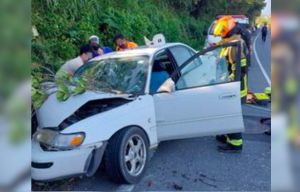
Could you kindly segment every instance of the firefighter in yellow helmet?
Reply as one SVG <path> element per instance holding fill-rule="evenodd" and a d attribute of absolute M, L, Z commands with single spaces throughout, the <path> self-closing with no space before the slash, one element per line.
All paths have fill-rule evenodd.
<path fill-rule="evenodd" d="M 250 43 L 243 40 L 242 33 L 241 29 L 235 21 L 233 17 L 229 16 L 225 16 L 216 21 L 213 27 L 213 31 L 214 35 L 222 37 L 222 41 L 217 44 L 221 44 L 233 42 L 240 42 L 242 50 L 240 65 L 241 63 L 241 95 L 242 103 L 245 103 L 248 90 L 247 81 L 247 55 L 250 55 Z M 234 133 L 232 134 L 222 135 L 216 136 L 217 140 L 225 144 L 218 146 L 218 150 L 224 152 L 240 152 L 243 147 L 242 133 Z M 220 53 L 220 57 L 226 58 L 228 64 L 229 78 L 231 81 L 235 80 L 236 65 L 235 60 L 237 51 L 235 47 L 227 47 L 222 49 Z"/>

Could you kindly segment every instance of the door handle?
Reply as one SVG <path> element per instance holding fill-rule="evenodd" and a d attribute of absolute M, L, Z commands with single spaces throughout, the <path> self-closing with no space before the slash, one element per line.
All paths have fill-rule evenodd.
<path fill-rule="evenodd" d="M 237 94 L 233 93 L 225 93 L 220 95 L 219 94 L 219 99 L 229 99 L 237 97 Z"/>

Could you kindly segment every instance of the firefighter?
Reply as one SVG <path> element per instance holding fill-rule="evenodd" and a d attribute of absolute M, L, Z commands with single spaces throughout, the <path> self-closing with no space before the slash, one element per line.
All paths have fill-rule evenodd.
<path fill-rule="evenodd" d="M 239 42 L 241 45 L 241 59 L 240 63 L 241 67 L 241 97 L 242 103 L 245 103 L 248 90 L 247 75 L 247 54 L 249 54 L 249 49 L 250 45 L 245 42 L 242 37 L 240 30 L 237 30 L 237 25 L 234 19 L 230 16 L 224 16 L 215 23 L 213 27 L 213 31 L 214 35 L 222 37 L 222 41 L 217 44 L 221 45 L 225 43 L 235 42 Z M 243 147 L 242 133 L 235 133 L 231 134 L 216 136 L 217 140 L 225 144 L 218 146 L 218 150 L 224 152 L 241 152 Z M 227 47 L 222 49 L 220 53 L 220 57 L 225 57 L 228 63 L 229 79 L 231 81 L 237 80 L 236 79 L 236 63 L 235 57 L 236 59 L 237 48 L 232 46 L 233 47 Z"/>

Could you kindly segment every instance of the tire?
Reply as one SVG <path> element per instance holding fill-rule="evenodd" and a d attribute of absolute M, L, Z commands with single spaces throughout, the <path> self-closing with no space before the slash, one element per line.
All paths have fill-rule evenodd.
<path fill-rule="evenodd" d="M 117 183 L 121 183 L 132 184 L 136 183 L 140 181 L 144 174 L 147 163 L 149 158 L 149 144 L 148 139 L 144 131 L 137 127 L 129 127 L 121 130 L 114 135 L 112 137 L 108 142 L 105 154 L 105 169 L 107 174 L 111 180 Z"/>

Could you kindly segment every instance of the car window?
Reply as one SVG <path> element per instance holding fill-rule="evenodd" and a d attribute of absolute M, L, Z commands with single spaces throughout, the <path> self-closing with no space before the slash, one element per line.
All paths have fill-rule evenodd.
<path fill-rule="evenodd" d="M 186 47 L 182 46 L 174 46 L 176 47 L 171 47 L 170 50 L 178 66 L 180 66 L 186 61 L 193 55 L 190 50 Z"/>
<path fill-rule="evenodd" d="M 218 48 L 197 57 L 190 62 L 184 67 L 181 70 L 181 76 L 178 80 L 176 84 L 176 88 L 177 90 L 189 88 L 194 87 L 211 85 L 219 83 L 223 83 L 230 82 L 229 78 L 228 63 L 226 58 L 220 56 L 220 52 L 222 48 Z"/>

